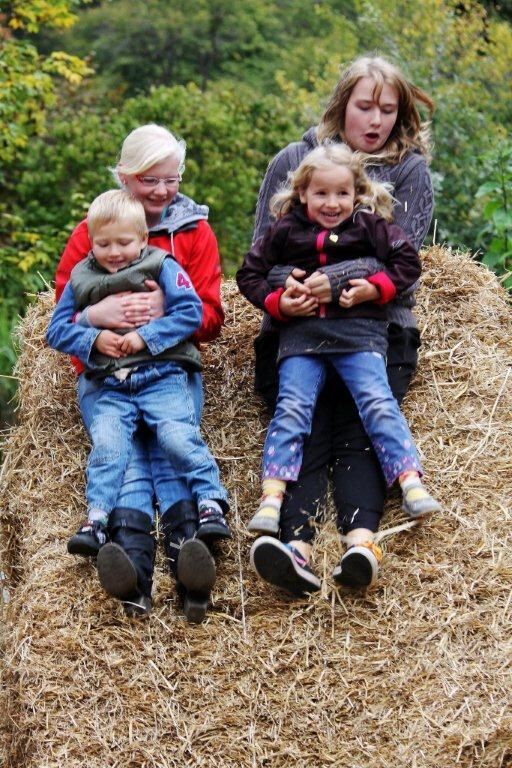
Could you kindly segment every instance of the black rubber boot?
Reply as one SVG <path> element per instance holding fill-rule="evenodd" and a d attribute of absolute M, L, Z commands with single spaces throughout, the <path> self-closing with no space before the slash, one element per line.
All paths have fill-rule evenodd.
<path fill-rule="evenodd" d="M 110 515 L 108 526 L 110 542 L 101 549 L 97 559 L 97 567 L 100 583 L 107 593 L 123 602 L 125 611 L 129 615 L 148 615 L 151 608 L 151 595 L 156 541 L 152 533 L 153 525 L 148 515 L 138 510 L 126 508 L 116 508 Z"/>
<path fill-rule="evenodd" d="M 180 500 L 171 506 L 160 518 L 160 525 L 163 535 L 163 539 L 164 549 L 170 570 L 172 575 L 177 579 L 178 559 L 179 550 L 183 542 L 194 538 L 196 534 L 198 525 L 198 513 L 195 504 L 189 500 Z"/>
<path fill-rule="evenodd" d="M 164 540 L 164 548 L 170 570 L 177 580 L 178 591 L 182 598 L 184 614 L 188 621 L 194 623 L 201 623 L 206 615 L 210 593 L 215 582 L 216 574 L 215 562 L 206 544 L 196 538 L 198 523 L 198 514 L 194 503 L 189 500 L 183 500 L 176 503 L 161 516 L 161 524 Z"/>

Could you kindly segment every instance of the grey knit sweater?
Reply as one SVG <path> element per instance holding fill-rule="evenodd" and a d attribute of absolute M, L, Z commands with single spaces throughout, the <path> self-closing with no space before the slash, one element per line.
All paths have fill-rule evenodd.
<path fill-rule="evenodd" d="M 394 222 L 403 229 L 414 246 L 419 250 L 429 229 L 434 205 L 432 183 L 424 155 L 411 151 L 402 161 L 394 165 L 382 164 L 367 166 L 367 172 L 373 179 L 391 184 L 396 203 L 394 211 Z M 301 142 L 293 142 L 281 150 L 270 162 L 259 192 L 256 212 L 253 242 L 263 235 L 271 222 L 269 206 L 271 198 L 287 180 L 288 174 L 296 168 L 307 153 L 317 146 L 316 128 L 312 127 L 303 136 Z M 354 271 L 347 270 L 348 262 L 342 268 L 338 265 L 324 267 L 318 270 L 328 275 L 335 301 L 350 277 L 364 277 L 376 272 L 381 267 L 372 259 L 354 261 Z M 416 327 L 416 322 L 412 309 L 415 303 L 414 294 L 417 284 L 409 290 L 399 295 L 388 306 L 388 320 L 404 327 Z M 272 288 L 282 287 L 290 272 L 290 267 L 277 266 L 273 269 L 267 279 Z M 262 328 L 270 327 L 267 317 Z"/>

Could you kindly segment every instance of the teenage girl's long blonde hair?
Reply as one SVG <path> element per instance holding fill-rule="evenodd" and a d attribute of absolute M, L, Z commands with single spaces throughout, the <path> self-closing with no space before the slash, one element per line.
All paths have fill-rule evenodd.
<path fill-rule="evenodd" d="M 429 122 L 422 122 L 417 105 L 422 104 L 428 111 L 430 117 L 434 110 L 434 103 L 426 93 L 406 79 L 400 69 L 381 56 L 360 56 L 343 70 L 322 116 L 317 131 L 318 142 L 329 140 L 344 140 L 345 115 L 348 101 L 357 82 L 364 77 L 371 77 L 375 82 L 374 98 L 378 99 L 385 84 L 394 88 L 398 95 L 398 115 L 390 135 L 380 152 L 369 157 L 389 163 L 398 163 L 410 150 L 417 150 L 430 159 L 430 137 Z"/>
<path fill-rule="evenodd" d="M 306 190 L 310 183 L 313 173 L 318 170 L 329 170 L 333 165 L 343 167 L 350 170 L 354 178 L 355 197 L 354 206 L 362 206 L 390 221 L 393 219 L 393 199 L 386 185 L 370 179 L 365 171 L 365 156 L 359 152 L 354 152 L 346 145 L 338 143 L 326 143 L 317 147 L 305 156 L 295 171 L 290 173 L 286 185 L 271 200 L 270 206 L 271 212 L 276 218 L 280 218 L 296 206 L 301 204 L 300 193 Z"/>

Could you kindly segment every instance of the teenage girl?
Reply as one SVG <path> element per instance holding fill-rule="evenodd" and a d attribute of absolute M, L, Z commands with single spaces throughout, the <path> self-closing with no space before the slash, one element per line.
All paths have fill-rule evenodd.
<path fill-rule="evenodd" d="M 319 303 L 315 296 L 303 292 L 299 286 L 288 290 L 269 290 L 262 284 L 257 304 L 281 323 L 279 339 L 279 390 L 276 410 L 267 434 L 263 462 L 263 495 L 261 503 L 249 526 L 251 531 L 278 534 L 281 507 L 287 482 L 297 480 L 301 465 L 304 440 L 311 430 L 312 417 L 318 395 L 324 384 L 328 367 L 334 368 L 354 398 L 359 414 L 377 455 L 388 486 L 398 480 L 402 489 L 404 510 L 412 518 L 422 517 L 441 508 L 420 483 L 421 464 L 408 427 L 389 386 L 386 372 L 387 332 L 386 303 L 418 280 L 421 269 L 418 255 L 399 226 L 388 223 L 392 216 L 392 198 L 383 185 L 370 180 L 365 172 L 361 156 L 342 144 L 326 144 L 315 149 L 304 158 L 283 191 L 274 197 L 271 208 L 278 222 L 271 226 L 259 247 L 260 267 L 269 272 L 274 265 L 291 264 L 307 277 L 323 266 L 374 257 L 383 263 L 383 268 L 366 279 L 352 279 L 337 303 Z M 375 550 L 373 530 L 366 529 L 358 548 Z M 297 301 L 303 307 L 302 317 L 291 319 L 289 311 Z M 246 263 L 240 272 L 247 274 L 251 267 Z M 319 587 L 319 582 L 311 579 L 311 587 Z"/>
<path fill-rule="evenodd" d="M 394 200 L 393 219 L 404 231 L 415 248 L 420 248 L 429 228 L 433 209 L 433 189 L 428 167 L 430 152 L 429 126 L 421 118 L 419 108 L 423 106 L 430 116 L 435 106 L 429 96 L 409 80 L 398 66 L 381 56 L 363 55 L 353 60 L 343 69 L 317 126 L 310 127 L 299 140 L 287 145 L 271 160 L 259 191 L 252 248 L 251 271 L 239 277 L 246 295 L 253 294 L 256 299 L 262 282 L 271 288 L 297 286 L 317 299 L 320 304 L 338 302 L 349 277 L 363 279 L 376 270 L 376 264 L 364 259 L 321 267 L 301 283 L 297 283 L 292 265 L 274 267 L 269 274 L 258 273 L 259 257 L 258 246 L 270 222 L 270 200 L 305 156 L 322 141 L 343 142 L 367 156 L 366 171 L 370 177 L 390 185 Z M 254 542 L 250 555 L 260 577 L 295 594 L 301 594 L 309 585 L 309 575 L 302 566 L 309 564 L 316 525 L 309 524 L 325 506 L 328 477 L 331 481 L 338 526 L 349 547 L 364 542 L 365 530 L 378 531 L 386 498 L 386 484 L 378 460 L 367 436 L 352 398 L 337 376 L 329 373 L 315 410 L 311 434 L 304 447 L 304 459 L 297 481 L 288 483 L 280 521 L 280 541 L 262 536 Z M 392 391 L 400 404 L 416 369 L 420 338 L 413 310 L 415 286 L 388 303 L 387 373 Z M 273 412 L 277 395 L 277 369 L 276 362 L 279 333 L 267 313 L 255 342 L 255 386 Z M 369 548 L 358 554 L 353 546 L 342 555 L 338 580 L 345 586 L 364 587 L 376 580 L 380 561 Z M 299 317 L 305 310 L 297 299 L 290 311 Z M 292 544 L 294 554 L 281 544 Z"/>

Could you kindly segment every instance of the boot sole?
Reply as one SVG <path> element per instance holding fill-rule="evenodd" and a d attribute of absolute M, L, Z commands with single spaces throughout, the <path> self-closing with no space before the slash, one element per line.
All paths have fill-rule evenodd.
<path fill-rule="evenodd" d="M 117 543 L 108 543 L 101 548 L 98 554 L 97 561 L 97 569 L 100 582 L 104 590 L 110 595 L 118 599 L 125 600 L 132 598 L 138 594 L 137 583 L 137 572 L 132 562 L 126 552 Z"/>
<path fill-rule="evenodd" d="M 195 595 L 187 593 L 184 598 L 183 606 L 184 614 L 188 622 L 198 624 L 202 623 L 206 616 L 208 604 L 208 599 L 207 597 Z"/>
<path fill-rule="evenodd" d="M 150 614 L 152 605 L 151 598 L 141 595 L 140 597 L 135 599 L 132 601 L 123 601 L 123 607 L 126 615 L 131 618 L 146 617 Z"/>
<path fill-rule="evenodd" d="M 177 577 L 179 582 L 185 589 L 189 593 L 194 593 L 198 596 L 208 597 L 215 583 L 216 577 L 216 569 L 215 562 L 206 544 L 201 540 L 196 538 L 185 541 L 179 550 L 177 568 Z"/>

